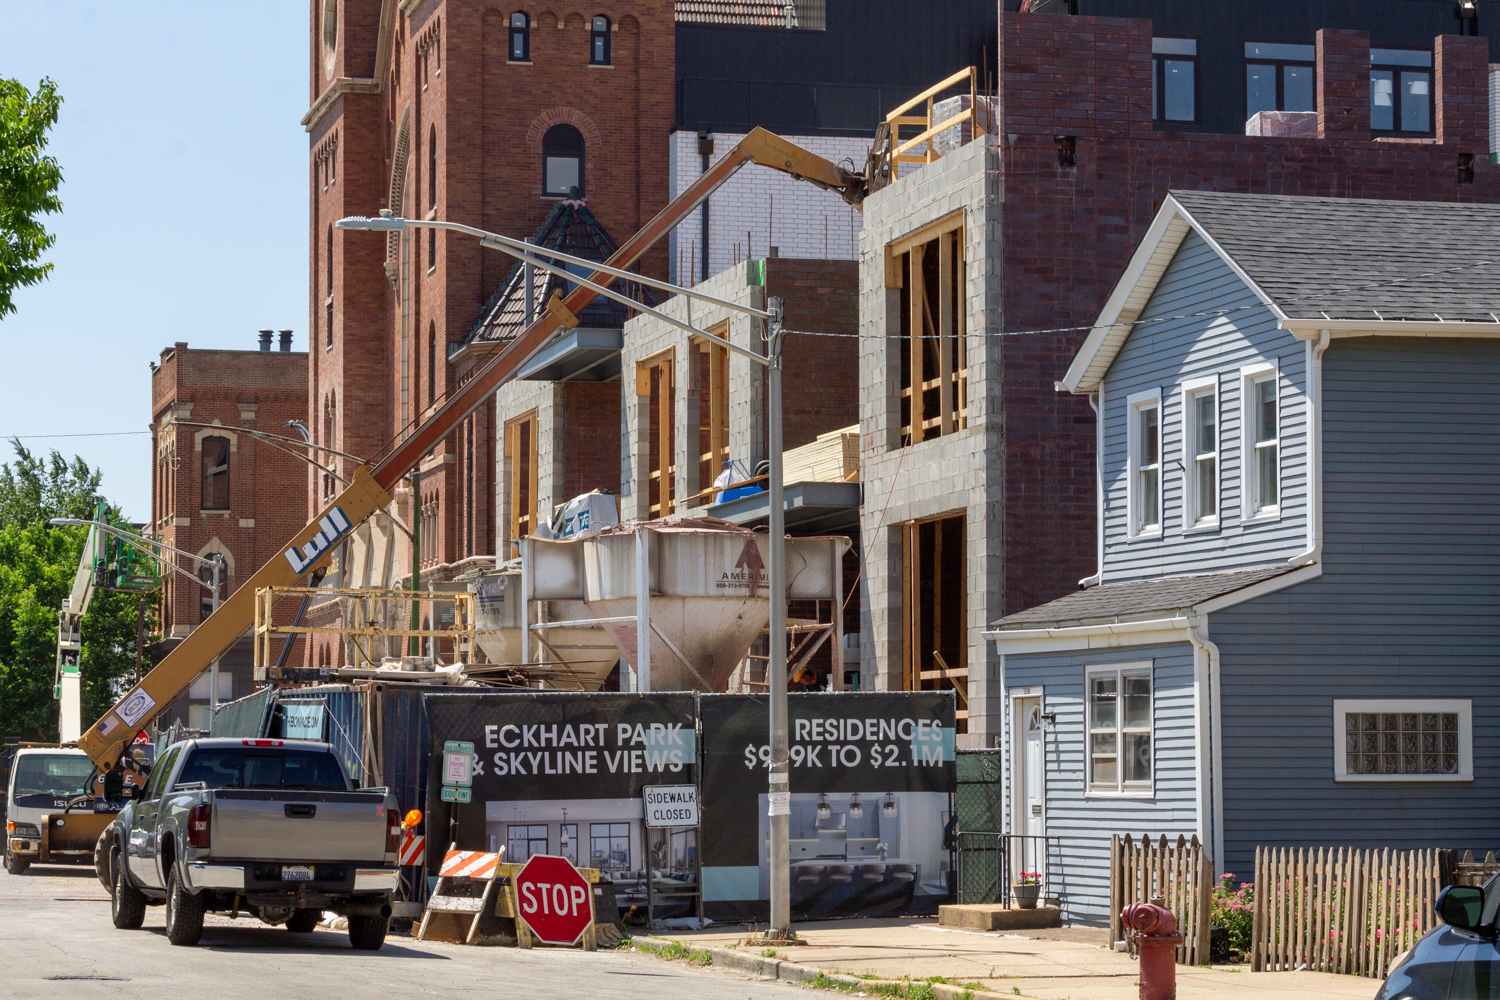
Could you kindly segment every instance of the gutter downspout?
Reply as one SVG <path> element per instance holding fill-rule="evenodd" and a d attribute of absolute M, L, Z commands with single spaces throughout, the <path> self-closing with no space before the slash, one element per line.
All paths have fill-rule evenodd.
<path fill-rule="evenodd" d="M 1330 330 L 1321 330 L 1317 343 L 1306 341 L 1309 412 L 1308 430 L 1309 444 L 1308 483 L 1307 548 L 1289 559 L 1289 565 L 1304 565 L 1321 561 L 1323 542 L 1322 477 L 1322 356 L 1330 343 Z"/>
<path fill-rule="evenodd" d="M 1220 685 L 1220 650 L 1208 637 L 1208 620 L 1206 616 L 1194 616 L 1188 620 L 1188 634 L 1196 652 L 1206 659 L 1205 669 L 1200 673 L 1200 685 L 1208 711 L 1208 761 L 1205 769 L 1202 737 L 1203 705 L 1199 705 L 1198 718 L 1199 737 L 1198 804 L 1201 831 L 1210 841 L 1207 848 L 1215 866 L 1215 874 L 1226 871 L 1223 833 L 1222 747 Z"/>
<path fill-rule="evenodd" d="M 1080 588 L 1085 589 L 1102 583 L 1104 567 L 1104 548 L 1105 518 L 1102 463 L 1103 459 L 1103 391 L 1102 387 L 1088 395 L 1089 403 L 1094 412 L 1096 423 L 1096 484 L 1097 568 L 1094 574 L 1079 581 Z"/>

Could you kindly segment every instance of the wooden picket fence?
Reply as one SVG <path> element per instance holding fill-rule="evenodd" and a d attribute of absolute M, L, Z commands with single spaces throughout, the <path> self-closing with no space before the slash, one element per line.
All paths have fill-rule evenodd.
<path fill-rule="evenodd" d="M 1347 848 L 1256 848 L 1252 951 L 1252 971 L 1307 970 L 1383 978 L 1391 960 L 1432 929 L 1436 922 L 1432 904 L 1447 879 L 1451 864 L 1441 850 L 1394 851 L 1389 849 L 1355 850 Z"/>
<path fill-rule="evenodd" d="M 1176 963 L 1187 965 L 1208 964 L 1210 951 L 1213 877 L 1211 859 L 1207 857 L 1196 836 L 1189 840 L 1179 835 L 1174 845 L 1163 834 L 1155 843 L 1148 834 L 1136 841 L 1130 836 L 1112 835 L 1111 840 L 1111 942 L 1125 939 L 1120 917 L 1121 910 L 1130 903 L 1160 900 L 1175 916 L 1183 943 L 1177 947 Z"/>

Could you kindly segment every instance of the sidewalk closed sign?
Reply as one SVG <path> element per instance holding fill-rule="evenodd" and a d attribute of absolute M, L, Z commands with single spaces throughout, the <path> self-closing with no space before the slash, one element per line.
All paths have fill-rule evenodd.
<path fill-rule="evenodd" d="M 699 812 L 696 785 L 656 785 L 644 787 L 645 818 L 648 828 L 674 828 L 695 827 L 699 826 Z"/>

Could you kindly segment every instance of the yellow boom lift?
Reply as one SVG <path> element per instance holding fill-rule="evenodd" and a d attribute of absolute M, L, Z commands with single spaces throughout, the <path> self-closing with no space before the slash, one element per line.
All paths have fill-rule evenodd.
<path fill-rule="evenodd" d="M 581 284 L 529 326 L 444 403 L 439 410 L 378 462 L 357 468 L 348 487 L 288 542 L 281 555 L 270 559 L 100 719 L 81 734 L 78 744 L 103 771 L 114 768 L 135 735 L 192 683 L 202 670 L 253 624 L 255 594 L 266 587 L 292 587 L 327 563 L 330 551 L 357 526 L 391 503 L 390 491 L 427 452 L 488 399 L 597 296 L 597 292 Z M 605 264 L 615 269 L 626 270 L 744 165 L 754 162 L 839 193 L 850 205 L 858 208 L 880 174 L 873 159 L 861 175 L 832 163 L 764 129 L 756 128 L 630 239 Z M 595 271 L 588 281 L 606 287 L 617 279 L 604 271 Z"/>

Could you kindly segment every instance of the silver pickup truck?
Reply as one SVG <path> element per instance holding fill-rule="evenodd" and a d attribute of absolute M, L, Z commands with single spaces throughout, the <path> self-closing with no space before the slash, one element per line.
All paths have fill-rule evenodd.
<path fill-rule="evenodd" d="M 312 932 L 323 909 L 347 916 L 350 941 L 355 949 L 376 950 L 383 945 L 399 875 L 397 856 L 402 827 L 396 800 L 382 788 L 355 790 L 328 744 L 301 740 L 210 738 L 173 744 L 161 755 L 144 786 L 119 813 L 112 828 L 113 923 L 120 929 L 139 929 L 147 905 L 165 905 L 168 939 L 177 946 L 198 943 L 206 911 L 245 913 L 295 932 Z"/>

